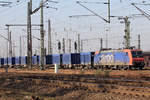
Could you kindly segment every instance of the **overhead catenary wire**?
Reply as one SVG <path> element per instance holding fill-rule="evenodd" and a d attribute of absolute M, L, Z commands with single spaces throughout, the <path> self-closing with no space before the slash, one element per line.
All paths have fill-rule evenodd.
<path fill-rule="evenodd" d="M 65 26 L 67 27 L 68 25 L 68 21 L 67 23 L 66 19 L 62 19 L 58 20 L 56 20 L 60 18 L 56 17 L 56 19 L 51 13 L 51 15 L 47 13 L 46 13 L 47 15 L 46 16 L 48 17 L 45 17 L 45 20 L 47 20 L 49 15 L 49 19 L 50 17 L 53 21 L 55 19 L 54 26 L 53 25 L 53 30 L 59 32 L 57 31 L 58 27 L 62 27 L 65 22 Z M 21 22 L 26 18 L 21 18 L 22 14 L 20 16 L 20 12 L 16 17 L 17 17 L 16 20 L 12 20 L 9 22 L 11 22 L 15 23 L 16 21 Z M 124 6 L 120 7 L 117 6 L 115 7 L 119 7 L 115 9 L 114 11 L 118 12 L 118 13 L 122 11 L 119 9 L 118 8 L 124 9 L 124 8 L 128 8 L 128 6 L 126 3 L 126 7 Z M 96 23 L 94 22 L 89 23 L 92 25 L 94 31 L 94 28 L 97 29 L 94 27 L 98 25 L 93 25 Z M 73 24 L 72 25 L 72 30 L 77 30 L 73 27 L 77 25 Z M 89 29 L 87 28 L 89 27 L 84 25 L 84 30 Z M 10 15 L 11 16 L 13 17 L 9 19 L 10 20 L 10 19 L 14 19 L 13 16 L 16 16 L 14 14 Z M 55 22 L 60 23 L 59 25 L 55 25 L 56 23 Z M 82 27 L 81 29 L 80 27 L 81 31 L 78 32 L 82 33 Z M 99 26 L 101 27 L 98 27 L 99 29 L 104 26 Z M 94 32 L 90 34 L 94 34 L 96 33 L 96 32 L 95 30 L 95 33 Z M 83 20 L 81 24 L 84 23 L 84 20 Z M 61 20 L 64 20 L 64 22 L 61 22 Z M 113 35 L 109 37 L 115 37 Z M 22 8 L 23 8 L 23 6 L 19 6 Z M 50 11 L 48 10 L 46 10 L 46 12 Z M 69 3 L 68 6 L 67 8 L 69 8 Z M 35 17 L 32 18 L 37 19 Z M 74 23 L 73 20 L 72 23 Z M 60 29 L 59 29 L 60 31 L 62 30 Z M 86 33 L 85 30 L 84 33 Z M 114 24 L 116 24 L 115 22 Z M 114 29 L 113 31 L 115 31 Z M 112 10 L 113 12 L 113 9 Z M 88 21 L 88 18 L 87 19 Z"/>

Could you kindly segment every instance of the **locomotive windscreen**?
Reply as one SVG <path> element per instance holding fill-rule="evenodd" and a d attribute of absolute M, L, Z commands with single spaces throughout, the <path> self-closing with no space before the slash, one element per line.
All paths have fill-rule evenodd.
<path fill-rule="evenodd" d="M 131 51 L 133 59 L 134 58 L 138 58 L 143 57 L 143 55 L 142 51 Z"/>

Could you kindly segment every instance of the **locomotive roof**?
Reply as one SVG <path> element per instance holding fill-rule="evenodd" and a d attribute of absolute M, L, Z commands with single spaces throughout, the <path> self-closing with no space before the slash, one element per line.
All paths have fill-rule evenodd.
<path fill-rule="evenodd" d="M 124 50 L 137 51 L 142 51 L 139 49 L 116 49 L 112 50 L 106 50 L 100 51 L 101 53 L 114 52 L 123 52 Z"/>
<path fill-rule="evenodd" d="M 114 52 L 122 52 L 124 50 L 103 50 L 105 51 L 100 51 L 101 53 Z"/>

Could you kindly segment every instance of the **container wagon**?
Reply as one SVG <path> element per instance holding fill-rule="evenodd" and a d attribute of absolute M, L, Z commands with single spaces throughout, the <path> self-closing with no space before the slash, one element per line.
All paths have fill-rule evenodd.
<path fill-rule="evenodd" d="M 12 57 L 12 67 L 15 67 L 16 64 L 15 60 L 17 59 L 14 57 Z"/>
<path fill-rule="evenodd" d="M 12 57 L 8 57 L 8 64 L 11 68 L 12 66 Z M 7 58 L 6 57 L 6 59 L 7 59 Z"/>
<path fill-rule="evenodd" d="M 3 67 L 4 63 L 4 58 L 0 58 L 0 66 Z"/>
<path fill-rule="evenodd" d="M 48 68 L 52 68 L 53 66 L 52 59 L 52 55 L 46 55 L 45 60 L 46 67 L 45 65 L 46 69 Z M 40 57 L 39 56 L 39 58 L 40 58 Z"/>
<path fill-rule="evenodd" d="M 34 66 L 38 65 L 38 57 L 36 56 L 32 56 L 32 63 Z"/>
<path fill-rule="evenodd" d="M 27 63 L 27 56 L 22 56 L 20 57 L 21 65 L 22 67 L 26 67 Z"/>
<path fill-rule="evenodd" d="M 15 57 L 15 65 L 16 67 L 20 67 L 21 63 L 21 57 Z"/>
<path fill-rule="evenodd" d="M 8 58 L 4 58 L 4 66 L 8 65 Z"/>
<path fill-rule="evenodd" d="M 80 65 L 82 68 L 86 68 L 90 69 L 93 68 L 94 64 L 93 66 L 94 62 L 94 53 L 96 52 L 83 52 L 85 53 L 80 53 Z"/>
<path fill-rule="evenodd" d="M 61 62 L 61 57 L 60 59 L 61 55 L 59 54 L 53 54 L 52 57 L 52 64 L 54 65 L 55 64 L 59 64 L 60 66 Z"/>
<path fill-rule="evenodd" d="M 65 68 L 76 68 L 80 66 L 80 53 L 73 53 L 69 54 L 63 54 L 62 57 L 62 67 Z"/>

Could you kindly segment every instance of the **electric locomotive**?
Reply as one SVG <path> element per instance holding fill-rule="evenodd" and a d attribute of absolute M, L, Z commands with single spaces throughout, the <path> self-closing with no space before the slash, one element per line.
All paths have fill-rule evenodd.
<path fill-rule="evenodd" d="M 143 55 L 142 50 L 138 49 L 123 49 L 121 50 L 108 50 L 102 51 L 95 53 L 94 60 L 94 64 L 95 68 L 101 68 L 116 69 L 142 69 L 144 66 L 144 59 Z"/>

